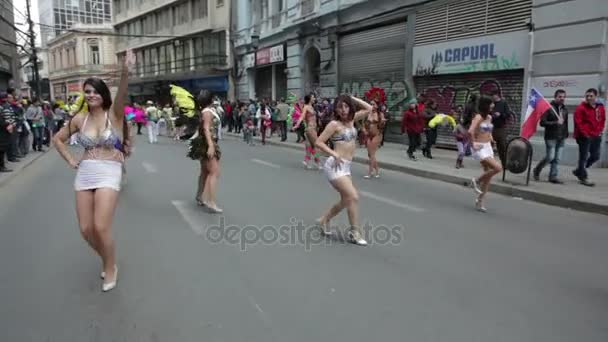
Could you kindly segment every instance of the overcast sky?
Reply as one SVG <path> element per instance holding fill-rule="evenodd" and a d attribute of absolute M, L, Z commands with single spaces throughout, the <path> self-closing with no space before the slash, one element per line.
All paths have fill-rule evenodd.
<path fill-rule="evenodd" d="M 27 33 L 29 28 L 23 15 L 27 15 L 26 4 L 26 0 L 13 0 L 13 5 L 15 9 L 15 13 L 14 14 L 16 27 Z M 35 23 L 39 23 L 38 1 L 53 1 L 51 0 L 31 0 L 31 11 L 32 21 Z M 35 24 L 34 29 L 36 34 L 36 45 L 39 46 L 41 42 L 40 37 L 40 31 L 39 26 Z M 18 43 L 23 44 L 23 38 L 18 34 L 17 34 Z"/>

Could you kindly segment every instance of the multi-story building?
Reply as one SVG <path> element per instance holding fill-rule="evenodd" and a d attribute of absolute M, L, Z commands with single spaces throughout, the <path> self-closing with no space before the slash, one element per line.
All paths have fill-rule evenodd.
<path fill-rule="evenodd" d="M 117 88 L 117 77 L 119 70 L 116 60 L 115 49 L 115 37 L 111 35 L 114 31 L 111 25 L 89 25 L 77 24 L 74 28 L 87 33 L 71 32 L 64 33 L 48 41 L 49 69 L 49 77 L 51 89 L 51 98 L 56 99 L 61 99 L 65 101 L 77 96 L 82 92 L 83 82 L 90 77 L 97 77 L 103 79 L 114 94 Z"/>
<path fill-rule="evenodd" d="M 36 86 L 34 82 L 34 69 L 32 61 L 31 53 L 23 53 L 19 55 L 21 70 L 20 68 L 21 92 L 21 96 L 31 98 L 36 94 Z M 36 48 L 38 60 L 37 64 L 40 83 L 40 93 L 39 97 L 46 100 L 49 100 L 51 95 L 50 88 L 48 66 L 48 50 L 43 48 Z"/>
<path fill-rule="evenodd" d="M 120 36 L 117 46 L 117 54 L 122 57 L 131 48 L 137 57 L 137 66 L 136 75 L 129 80 L 129 94 L 134 101 L 156 100 L 162 102 L 170 101 L 168 84 L 176 84 L 196 93 L 204 88 L 224 97 L 233 98 L 235 95 L 229 93 L 231 80 L 232 56 L 230 45 L 230 12 L 231 4 L 229 0 L 115 0 L 114 26 Z"/>
<path fill-rule="evenodd" d="M 17 73 L 18 61 L 15 25 L 14 26 L 13 0 L 2 0 L 6 2 L 0 6 L 0 86 L 0 90 L 6 90 L 7 87 L 14 87 L 18 86 L 19 78 Z"/>
<path fill-rule="evenodd" d="M 112 4 L 111 0 L 45 0 L 43 1 L 38 1 L 41 38 L 42 46 L 46 47 L 48 41 L 69 29 L 76 24 L 94 25 L 111 24 L 112 20 Z"/>

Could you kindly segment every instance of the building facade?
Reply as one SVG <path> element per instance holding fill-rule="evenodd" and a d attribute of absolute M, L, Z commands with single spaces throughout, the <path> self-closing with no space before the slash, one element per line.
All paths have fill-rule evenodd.
<path fill-rule="evenodd" d="M 137 59 L 136 75 L 130 78 L 129 93 L 132 101 L 156 100 L 163 103 L 170 101 L 169 84 L 175 84 L 183 87 L 194 93 L 198 93 L 202 89 L 207 89 L 223 97 L 234 98 L 234 94 L 231 90 L 232 58 L 230 39 L 230 26 L 231 4 L 229 0 L 155 0 L 151 1 L 129 0 L 115 0 L 114 26 L 120 36 L 117 45 L 117 52 L 120 58 L 126 54 L 127 49 L 133 49 Z"/>
<path fill-rule="evenodd" d="M 556 89 L 563 89 L 567 91 L 567 103 L 573 114 L 574 107 L 584 100 L 585 91 L 590 88 L 595 88 L 599 90 L 601 99 L 606 103 L 608 87 L 608 7 L 605 0 L 577 0 L 562 2 L 543 0 L 534 0 L 533 22 L 534 26 L 534 33 L 532 58 L 528 72 L 528 83 L 542 92 L 545 97 L 552 97 Z M 578 148 L 573 139 L 567 140 L 564 158 L 571 164 L 578 157 Z M 600 166 L 608 167 L 608 151 L 605 131 Z M 570 132 L 573 130 L 573 120 L 570 120 Z"/>
<path fill-rule="evenodd" d="M 6 5 L 0 6 L 0 86 L 0 90 L 5 90 L 9 87 L 19 87 L 19 77 L 17 71 L 19 62 L 17 52 L 15 25 L 14 27 L 13 0 L 7 0 Z"/>
<path fill-rule="evenodd" d="M 90 77 L 97 77 L 102 79 L 106 82 L 112 93 L 116 93 L 119 70 L 116 59 L 115 50 L 116 38 L 110 34 L 114 32 L 111 25 L 86 25 L 78 24 L 73 27 L 91 33 L 82 33 L 70 32 L 59 35 L 48 42 L 49 75 L 51 98 L 67 101 L 71 98 L 77 97 L 82 91 L 84 81 Z"/>
<path fill-rule="evenodd" d="M 64 32 L 72 28 L 75 24 L 96 25 L 111 24 L 112 20 L 112 0 L 45 0 L 43 1 L 38 1 L 39 13 L 39 18 L 42 46 L 45 47 L 50 40 Z"/>
<path fill-rule="evenodd" d="M 34 69 L 31 61 L 31 54 L 23 53 L 19 55 L 21 68 L 20 73 L 21 86 L 20 90 L 23 97 L 32 98 L 36 93 L 36 86 L 34 82 Z M 38 59 L 38 67 L 40 83 L 40 98 L 47 100 L 51 99 L 48 64 L 48 50 L 43 48 L 36 48 L 36 51 Z"/>

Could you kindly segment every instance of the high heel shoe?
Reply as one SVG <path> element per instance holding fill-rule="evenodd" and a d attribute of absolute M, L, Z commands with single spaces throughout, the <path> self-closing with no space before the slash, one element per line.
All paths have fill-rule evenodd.
<path fill-rule="evenodd" d="M 475 206 L 476 210 L 484 213 L 488 211 L 487 210 L 482 204 L 482 201 L 478 199 L 476 200 L 476 204 Z"/>
<path fill-rule="evenodd" d="M 115 264 L 114 266 L 115 273 L 114 280 L 114 281 L 106 283 L 107 282 L 103 282 L 102 286 L 102 290 L 103 292 L 107 292 L 115 288 L 117 284 L 118 274 L 118 268 Z M 105 277 L 105 271 L 104 274 L 104 279 Z"/>
<path fill-rule="evenodd" d="M 320 230 L 322 235 L 326 236 L 330 236 L 333 235 L 333 232 L 329 231 L 326 223 L 322 223 L 321 219 L 320 218 L 316 220 L 317 226 L 318 226 Z"/>
<path fill-rule="evenodd" d="M 348 233 L 348 239 L 349 239 L 351 243 L 361 246 L 366 246 L 368 245 L 367 241 L 362 238 L 360 233 L 356 231 L 351 229 Z"/>

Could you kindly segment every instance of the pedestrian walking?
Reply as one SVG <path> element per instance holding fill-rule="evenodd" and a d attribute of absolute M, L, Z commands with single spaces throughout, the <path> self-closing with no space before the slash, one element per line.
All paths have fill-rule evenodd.
<path fill-rule="evenodd" d="M 578 168 L 572 172 L 579 180 L 580 184 L 591 187 L 596 184 L 588 180 L 588 174 L 587 169 L 591 167 L 595 162 L 599 160 L 600 154 L 602 135 L 605 127 L 606 119 L 605 107 L 601 102 L 597 102 L 597 97 L 598 93 L 597 89 L 591 88 L 586 91 L 585 100 L 576 109 L 574 116 L 575 127 L 574 136 L 579 147 L 579 151 Z"/>
<path fill-rule="evenodd" d="M 544 113 L 540 121 L 540 126 L 545 127 L 544 136 L 546 151 L 546 156 L 535 166 L 533 173 L 533 178 L 539 182 L 541 170 L 550 163 L 549 182 L 556 184 L 563 184 L 563 181 L 558 179 L 558 166 L 561 159 L 565 141 L 568 136 L 568 111 L 565 105 L 566 92 L 561 88 L 554 93 L 554 99 L 551 103 L 551 108 Z"/>
<path fill-rule="evenodd" d="M 409 102 L 409 108 L 404 112 L 402 121 L 401 132 L 402 134 L 407 133 L 408 139 L 408 145 L 407 154 L 410 160 L 417 161 L 417 157 L 413 154 L 421 145 L 421 135 L 424 131 L 425 121 L 423 114 L 419 111 L 416 99 Z"/>

